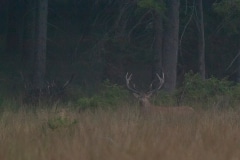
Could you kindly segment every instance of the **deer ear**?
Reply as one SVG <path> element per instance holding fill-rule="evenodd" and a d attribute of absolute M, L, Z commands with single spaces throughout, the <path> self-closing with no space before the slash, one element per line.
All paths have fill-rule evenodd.
<path fill-rule="evenodd" d="M 133 93 L 133 94 L 135 98 L 139 98 L 141 96 L 139 94 L 135 93 Z"/>

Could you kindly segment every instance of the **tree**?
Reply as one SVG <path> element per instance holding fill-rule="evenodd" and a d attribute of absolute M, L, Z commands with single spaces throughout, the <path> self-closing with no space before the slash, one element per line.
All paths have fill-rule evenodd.
<path fill-rule="evenodd" d="M 8 18 L 9 3 L 8 0 L 4 0 L 0 2 L 0 13 L 1 17 L 0 24 L 1 22 L 0 29 L 0 34 L 2 38 L 2 43 L 0 43 L 0 51 L 2 52 L 1 54 L 6 52 L 7 35 L 8 25 L 8 20 L 9 16 Z"/>
<path fill-rule="evenodd" d="M 177 71 L 177 65 L 178 51 L 178 47 L 179 21 L 179 9 L 180 1 L 178 0 L 170 0 L 166 1 L 166 3 L 167 8 L 166 15 L 167 18 L 164 23 L 164 32 L 163 51 L 163 57 L 162 61 L 163 65 L 163 70 L 165 74 L 165 83 L 164 88 L 167 92 L 171 92 L 175 89 L 176 85 Z"/>
<path fill-rule="evenodd" d="M 198 48 L 199 64 L 199 72 L 203 80 L 204 78 L 205 80 L 205 43 L 204 28 L 203 11 L 202 0 L 198 0 L 196 1 L 197 17 L 197 23 L 198 33 L 197 31 L 198 35 Z"/>
<path fill-rule="evenodd" d="M 213 5 L 215 12 L 217 12 L 223 19 L 221 26 L 219 30 L 225 30 L 225 33 L 226 31 L 228 35 L 232 35 L 236 36 L 238 40 L 237 43 L 240 44 L 240 33 L 239 35 L 240 29 L 239 17 L 240 9 L 240 0 L 230 0 L 232 1 L 226 0 L 222 0 L 222 1 L 214 3 Z M 236 75 L 236 80 L 239 84 L 240 80 L 240 47 L 238 44 L 238 50 L 235 57 L 228 67 L 227 66 L 227 70 L 231 67 L 233 63 L 236 60 L 237 65 L 236 70 L 237 70 Z"/>
<path fill-rule="evenodd" d="M 155 9 L 153 12 L 153 16 L 154 32 L 155 37 L 154 38 L 154 47 L 153 45 L 154 53 L 154 61 L 153 68 L 152 79 L 154 79 L 155 75 L 155 73 L 160 73 L 162 70 L 162 63 L 163 45 L 163 17 L 165 9 L 165 5 L 163 1 L 162 0 L 158 0 L 159 4 L 159 9 Z"/>
<path fill-rule="evenodd" d="M 40 89 L 44 88 L 44 83 L 46 68 L 46 51 L 47 33 L 47 24 L 48 6 L 48 0 L 38 0 L 38 11 L 37 24 L 38 22 L 37 29 L 36 50 L 35 64 L 34 79 L 34 87 L 38 89 Z"/>
<path fill-rule="evenodd" d="M 160 73 L 162 69 L 162 62 L 163 46 L 163 18 L 161 14 L 159 12 L 155 11 L 154 12 L 154 30 L 155 36 L 153 50 L 154 48 L 154 62 L 153 67 L 152 80 L 155 76 L 155 73 Z"/>
<path fill-rule="evenodd" d="M 153 55 L 152 74 L 152 79 L 154 79 L 156 74 L 157 73 L 161 73 L 162 71 L 162 63 L 163 45 L 163 26 L 164 12 L 166 9 L 165 2 L 162 0 L 140 0 L 138 3 L 139 7 L 142 8 L 149 10 L 147 12 L 151 13 L 152 16 L 154 37 L 153 50 Z"/>
<path fill-rule="evenodd" d="M 32 81 L 33 79 L 33 75 L 35 64 L 34 59 L 35 61 L 36 47 L 36 37 L 37 29 L 36 18 L 37 10 L 36 12 L 37 5 L 36 1 L 29 0 L 27 1 L 26 2 L 26 9 L 27 13 L 25 17 L 26 18 L 25 22 L 26 22 L 25 26 L 24 37 L 25 42 L 23 56 L 24 61 L 23 62 L 23 67 L 27 69 L 28 79 Z"/>

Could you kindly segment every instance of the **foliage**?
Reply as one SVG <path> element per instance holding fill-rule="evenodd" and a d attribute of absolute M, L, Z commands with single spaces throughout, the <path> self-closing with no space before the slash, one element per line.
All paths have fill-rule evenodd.
<path fill-rule="evenodd" d="M 213 5 L 214 11 L 220 15 L 220 16 L 224 18 L 223 21 L 223 23 L 221 24 L 224 28 L 228 30 L 229 33 L 233 34 L 239 34 L 239 26 L 240 26 L 239 22 L 240 4 L 240 0 L 223 0 L 219 2 L 215 2 Z"/>
<path fill-rule="evenodd" d="M 140 8 L 146 9 L 150 9 L 160 13 L 163 13 L 166 9 L 165 3 L 161 2 L 157 0 L 139 0 L 137 3 L 137 4 L 139 7 Z"/>
<path fill-rule="evenodd" d="M 167 106 L 176 106 L 177 104 L 177 100 L 175 94 L 176 93 L 170 93 L 172 94 L 164 92 L 159 92 L 153 99 L 153 103 L 158 106 L 162 106 L 160 105 Z"/>
<path fill-rule="evenodd" d="M 57 117 L 52 118 L 48 120 L 48 124 L 47 122 L 49 128 L 55 130 L 53 129 L 64 128 L 69 127 L 77 123 L 77 120 L 72 120 L 66 117 L 57 116 Z"/>
<path fill-rule="evenodd" d="M 77 105 L 81 106 L 80 107 L 80 109 L 88 109 L 86 108 L 94 109 L 98 107 L 111 107 L 123 104 L 127 99 L 128 97 L 128 92 L 122 87 L 118 85 L 114 84 L 112 84 L 107 80 L 101 85 L 100 90 L 100 91 L 91 97 L 82 97 L 77 100 Z"/>
<path fill-rule="evenodd" d="M 49 20 L 48 24 L 54 24 L 48 26 L 48 37 L 52 41 L 48 41 L 47 64 L 47 77 L 57 77 L 57 80 L 62 80 L 72 72 L 76 73 L 78 76 L 75 82 L 78 86 L 85 87 L 89 91 L 91 85 L 95 92 L 95 85 L 98 85 L 105 76 L 116 83 L 120 82 L 117 75 L 131 67 L 133 72 L 150 72 L 155 59 L 153 50 L 154 34 L 152 28 L 152 20 L 153 12 L 158 12 L 162 14 L 168 9 L 164 0 L 114 1 L 88 1 L 90 0 L 74 1 L 61 0 L 54 2 L 49 2 L 51 7 L 52 12 L 49 12 Z M 23 35 L 28 28 L 28 16 L 27 3 L 22 3 L 19 1 L 14 4 L 5 5 L 6 10 L 5 17 L 11 21 L 0 20 L 6 30 L 3 29 L 0 36 L 4 42 L 0 42 L 3 49 L 0 54 L 0 92 L 3 93 L 0 98 L 0 105 L 15 108 L 22 107 L 17 103 L 6 100 L 5 95 L 9 95 L 10 99 L 15 99 L 12 93 L 16 94 L 16 88 L 23 85 L 19 74 L 20 69 L 27 73 L 32 69 L 27 65 L 32 58 L 24 52 L 26 48 L 21 48 L 30 45 L 29 40 L 27 35 Z M 239 26 L 240 0 L 221 0 L 214 3 L 209 1 L 203 1 L 206 39 L 206 66 L 209 74 L 220 78 L 230 73 L 222 73 L 233 59 L 239 46 L 237 41 L 233 35 L 229 36 L 224 34 L 222 28 L 227 29 L 228 33 L 234 34 L 239 32 Z M 196 74 L 186 78 L 184 85 L 175 95 L 170 95 L 160 92 L 152 101 L 157 104 L 175 104 L 177 100 L 175 96 L 183 103 L 205 103 L 214 104 L 219 102 L 224 98 L 224 102 L 229 101 L 225 104 L 238 103 L 240 87 L 229 84 L 225 80 L 221 81 L 215 78 L 211 78 L 203 82 Z M 197 70 L 197 51 L 196 47 L 197 36 L 195 36 L 197 31 L 195 23 L 192 19 L 187 28 L 184 28 L 191 17 L 193 6 L 187 1 L 181 1 L 180 12 L 185 14 L 180 14 L 180 32 L 185 33 L 181 40 L 181 53 L 179 59 L 179 71 L 183 69 L 184 71 Z M 81 108 L 93 108 L 109 106 L 116 106 L 126 102 L 128 94 L 121 86 L 110 84 L 102 84 L 100 91 L 91 96 L 81 94 L 81 98 L 77 93 L 76 104 Z M 20 17 L 24 20 L 17 23 L 13 20 Z M 23 5 L 20 10 L 16 10 L 16 5 Z M 136 10 L 141 10 L 136 16 Z M 231 73 L 231 79 L 236 78 Z M 19 43 L 23 37 L 23 42 Z M 104 74 L 109 72 L 109 76 Z"/>
<path fill-rule="evenodd" d="M 213 5 L 215 11 L 222 15 L 234 13 L 232 12 L 239 12 L 240 10 L 240 0 L 223 0 L 219 2 L 215 2 Z"/>
<path fill-rule="evenodd" d="M 220 80 L 216 78 L 212 77 L 208 79 L 204 80 L 203 81 L 199 74 L 194 74 L 190 72 L 191 73 L 189 73 L 185 75 L 185 79 L 182 87 L 178 90 L 177 95 L 178 98 L 181 103 L 196 104 L 202 105 L 205 108 L 210 106 L 213 107 L 220 107 L 218 108 L 232 106 L 237 104 L 240 99 L 240 89 L 239 85 L 235 85 L 231 82 L 226 80 L 227 79 Z"/>
<path fill-rule="evenodd" d="M 185 79 L 181 87 L 178 88 L 175 92 L 170 94 L 163 91 L 160 91 L 157 95 L 152 98 L 152 103 L 158 106 L 167 106 L 188 105 L 197 108 L 204 108 L 202 109 L 213 108 L 224 109 L 238 106 L 240 99 L 240 84 L 235 84 L 232 82 L 225 79 L 220 80 L 214 77 L 208 78 L 210 79 L 203 80 L 199 74 L 194 74 L 190 72 L 185 75 Z"/>
<path fill-rule="evenodd" d="M 59 1 L 49 1 L 49 5 L 52 11 L 49 14 L 49 20 L 48 24 L 54 24 L 48 26 L 48 40 L 47 63 L 47 77 L 57 77 L 60 81 L 65 78 L 71 72 L 76 73 L 79 77 L 75 82 L 82 86 L 88 86 L 99 83 L 104 76 L 110 79 L 117 79 L 114 83 L 118 83 L 117 73 L 110 75 L 103 75 L 105 72 L 109 72 L 115 67 L 119 73 L 125 70 L 131 65 L 135 67 L 134 71 L 140 70 L 139 67 L 151 66 L 155 59 L 153 49 L 154 35 L 152 26 L 153 16 L 152 12 L 157 11 L 163 13 L 168 7 L 165 0 L 150 0 L 128 1 L 124 0 L 108 1 L 101 0 L 97 1 L 81 0 L 83 1 L 73 1 L 61 0 Z M 16 3 L 5 4 L 2 8 L 6 8 L 1 20 L 3 29 L 0 34 L 2 50 L 0 56 L 0 78 L 1 92 L 5 92 L 6 85 L 2 85 L 5 81 L 13 86 L 22 80 L 17 76 L 20 69 L 24 72 L 29 72 L 33 69 L 27 65 L 31 60 L 30 56 L 25 51 L 30 44 L 29 36 L 24 33 L 31 27 L 28 25 L 29 15 L 29 5 L 20 1 L 16 1 Z M 225 22 L 224 26 L 229 26 L 229 31 L 236 33 L 239 25 L 239 0 L 222 0 L 220 1 L 203 1 L 206 38 L 206 56 L 206 66 L 209 74 L 220 77 L 226 76 L 221 73 L 235 56 L 237 47 L 239 42 L 233 37 L 222 35 L 222 31 L 218 30 L 218 26 L 222 28 L 220 16 L 231 18 Z M 187 26 L 187 21 L 191 19 L 191 15 L 195 9 L 191 1 L 181 1 L 180 12 L 185 14 L 180 14 L 180 32 L 185 33 L 181 40 L 181 50 L 179 67 L 183 66 L 186 71 L 192 70 L 197 71 L 197 52 L 196 45 L 197 38 L 196 34 L 197 30 L 195 23 L 192 19 Z M 16 18 L 24 19 L 19 22 L 14 22 Z M 8 90 L 15 92 L 15 88 L 8 87 Z M 2 73 L 6 73 L 6 78 L 2 77 Z M 15 10 L 17 5 L 23 6 Z M 142 11 L 135 14 L 137 9 Z M 216 16 L 216 11 L 220 15 Z M 214 7 L 211 6 L 214 2 Z M 218 56 L 218 61 L 215 60 Z"/>

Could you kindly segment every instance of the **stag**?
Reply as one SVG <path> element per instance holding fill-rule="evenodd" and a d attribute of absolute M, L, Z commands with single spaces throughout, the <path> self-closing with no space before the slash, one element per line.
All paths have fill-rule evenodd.
<path fill-rule="evenodd" d="M 129 91 L 130 90 L 133 94 L 135 98 L 137 98 L 140 104 L 140 111 L 145 114 L 146 113 L 156 113 L 165 114 L 169 113 L 176 114 L 190 114 L 194 112 L 193 108 L 185 106 L 166 107 L 160 106 L 155 106 L 150 103 L 150 97 L 155 93 L 159 91 L 162 87 L 164 83 L 164 73 L 162 73 L 162 77 L 160 77 L 158 73 L 156 75 L 158 82 L 157 86 L 155 86 L 155 89 L 152 89 L 153 83 L 150 84 L 150 91 L 146 92 L 141 92 L 139 91 L 135 88 L 135 85 L 130 85 L 130 81 L 132 80 L 132 74 L 128 74 L 128 72 L 125 77 L 126 81 L 126 85 Z"/>

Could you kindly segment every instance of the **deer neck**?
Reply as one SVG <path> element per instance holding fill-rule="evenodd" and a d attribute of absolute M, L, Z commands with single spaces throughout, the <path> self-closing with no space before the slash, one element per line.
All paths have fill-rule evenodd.
<path fill-rule="evenodd" d="M 140 102 L 140 106 L 142 110 L 146 111 L 150 109 L 152 105 L 151 104 L 148 99 L 141 99 Z"/>

